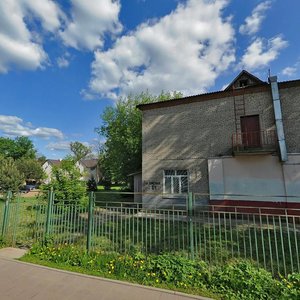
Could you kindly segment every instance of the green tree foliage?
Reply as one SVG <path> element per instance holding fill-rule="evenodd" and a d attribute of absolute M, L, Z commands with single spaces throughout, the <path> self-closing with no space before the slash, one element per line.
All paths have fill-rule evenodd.
<path fill-rule="evenodd" d="M 70 143 L 70 148 L 71 152 L 73 152 L 74 157 L 76 161 L 78 161 L 88 156 L 92 152 L 90 147 L 86 146 L 80 142 L 76 141 Z"/>
<path fill-rule="evenodd" d="M 19 172 L 23 174 L 25 178 L 26 182 L 31 181 L 40 182 L 45 176 L 45 174 L 39 162 L 33 159 L 26 158 L 22 158 L 18 160 L 17 159 L 16 164 L 19 171 Z"/>
<path fill-rule="evenodd" d="M 33 159 L 36 155 L 36 151 L 32 142 L 29 138 L 25 137 L 18 137 L 14 140 L 9 138 L 1 137 L 0 138 L 0 154 L 1 154 L 5 157 L 10 157 L 14 159 L 27 158 Z"/>
<path fill-rule="evenodd" d="M 92 178 L 90 178 L 87 182 L 87 190 L 90 191 L 97 191 L 97 184 L 95 179 L 94 178 L 93 176 Z"/>
<path fill-rule="evenodd" d="M 46 162 L 47 159 L 46 156 L 45 156 L 41 154 L 37 154 L 37 160 L 41 165 L 45 162 Z"/>
<path fill-rule="evenodd" d="M 55 194 L 55 200 L 62 200 L 66 201 L 70 203 L 74 202 L 83 203 L 87 201 L 86 184 L 84 181 L 80 180 L 81 174 L 79 170 L 76 166 L 76 163 L 73 158 L 69 157 L 61 161 L 60 166 L 54 166 L 52 170 L 51 181 L 49 184 L 41 186 L 43 190 L 48 190 L 53 187 Z"/>
<path fill-rule="evenodd" d="M 95 130 L 100 136 L 104 137 L 106 141 L 101 149 L 100 160 L 101 168 L 102 168 L 105 180 L 128 182 L 128 174 L 135 172 L 141 169 L 142 157 L 142 114 L 136 107 L 136 105 L 168 100 L 181 97 L 181 93 L 166 93 L 162 92 L 159 96 L 154 96 L 147 92 L 136 95 L 129 95 L 128 97 L 119 99 L 115 106 L 107 107 L 102 115 L 103 125 Z"/>
<path fill-rule="evenodd" d="M 23 174 L 19 171 L 13 159 L 9 157 L 8 158 L 0 157 L 0 190 L 5 192 L 8 191 L 17 192 L 22 184 L 24 183 L 24 178 Z"/>

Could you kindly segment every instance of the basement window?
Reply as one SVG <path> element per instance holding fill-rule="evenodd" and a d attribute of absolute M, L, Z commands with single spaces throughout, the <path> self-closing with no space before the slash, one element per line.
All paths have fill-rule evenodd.
<path fill-rule="evenodd" d="M 186 170 L 164 170 L 163 189 L 164 193 L 171 194 L 178 194 L 187 193 L 188 191 L 188 171 Z"/>

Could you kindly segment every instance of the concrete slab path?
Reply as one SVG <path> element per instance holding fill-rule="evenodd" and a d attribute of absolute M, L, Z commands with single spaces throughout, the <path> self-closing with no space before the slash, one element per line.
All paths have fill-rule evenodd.
<path fill-rule="evenodd" d="M 25 300 L 29 299 L 42 300 L 62 300 L 66 299 L 79 300 L 160 300 L 188 300 L 197 299 L 208 300 L 208 298 L 187 295 L 180 293 L 159 289 L 146 287 L 138 285 L 111 280 L 65 271 L 50 268 L 21 262 L 11 259 L 11 257 L 17 257 L 21 255 L 21 251 L 7 250 L 0 249 L 0 300 Z M 7 252 L 8 256 L 4 257 Z"/>

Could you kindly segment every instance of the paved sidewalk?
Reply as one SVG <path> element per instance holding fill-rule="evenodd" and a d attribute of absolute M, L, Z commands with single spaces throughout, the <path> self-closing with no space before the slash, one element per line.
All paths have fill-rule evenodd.
<path fill-rule="evenodd" d="M 209 299 L 207 298 L 188 296 L 180 293 L 153 288 L 149 288 L 134 284 L 130 284 L 117 281 L 104 279 L 96 277 L 69 272 L 21 262 L 11 259 L 11 257 L 17 257 L 21 255 L 20 251 L 16 250 L 15 255 L 11 255 L 14 251 L 1 249 L 0 252 L 0 300 L 25 300 L 29 299 L 42 300 L 62 300 L 66 299 L 79 300 L 176 300 Z M 5 253 L 9 253 L 9 258 L 5 258 Z"/>

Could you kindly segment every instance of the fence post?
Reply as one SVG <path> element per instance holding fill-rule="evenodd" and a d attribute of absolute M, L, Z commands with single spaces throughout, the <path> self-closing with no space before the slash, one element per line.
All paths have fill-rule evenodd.
<path fill-rule="evenodd" d="M 51 224 L 52 212 L 53 208 L 54 196 L 53 188 L 51 188 L 51 189 L 48 193 L 48 204 L 47 211 L 46 222 L 45 239 L 47 239 L 49 237 Z"/>
<path fill-rule="evenodd" d="M 92 233 L 93 221 L 93 217 L 94 199 L 94 192 L 90 192 L 89 195 L 88 213 L 88 220 L 87 237 L 87 244 L 86 249 L 87 247 L 87 252 L 89 252 L 91 248 Z"/>
<path fill-rule="evenodd" d="M 12 197 L 12 192 L 10 191 L 8 191 L 6 197 L 4 211 L 4 215 L 2 227 L 2 236 L 3 238 L 5 234 L 7 229 L 8 216 L 9 210 L 10 201 Z"/>
<path fill-rule="evenodd" d="M 188 194 L 188 213 L 189 231 L 189 242 L 190 258 L 193 259 L 194 259 L 195 255 L 194 244 L 194 232 L 193 215 L 193 194 L 194 193 L 190 192 Z"/>

